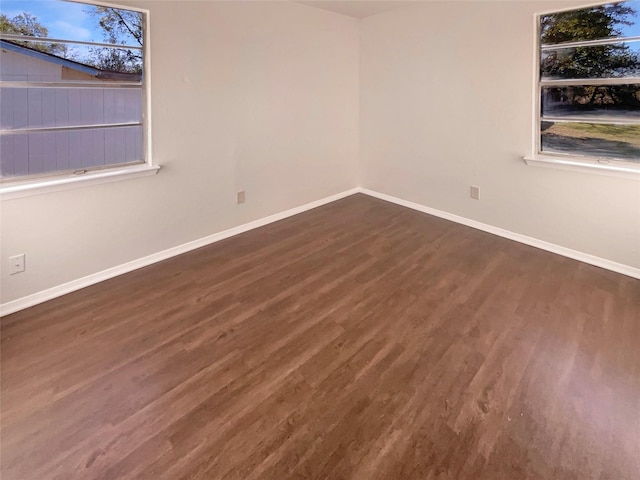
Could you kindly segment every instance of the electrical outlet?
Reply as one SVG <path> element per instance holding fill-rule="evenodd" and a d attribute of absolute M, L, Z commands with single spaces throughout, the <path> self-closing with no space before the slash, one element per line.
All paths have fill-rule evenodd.
<path fill-rule="evenodd" d="M 12 275 L 26 271 L 25 270 L 25 254 L 22 254 L 14 256 L 8 258 L 9 264 L 9 274 Z"/>
<path fill-rule="evenodd" d="M 472 199 L 480 200 L 480 191 L 479 187 L 475 186 L 471 186 L 470 189 L 470 195 Z"/>
<path fill-rule="evenodd" d="M 244 189 L 243 191 L 238 191 L 237 194 L 237 204 L 241 204 L 245 203 L 245 199 L 246 197 Z"/>

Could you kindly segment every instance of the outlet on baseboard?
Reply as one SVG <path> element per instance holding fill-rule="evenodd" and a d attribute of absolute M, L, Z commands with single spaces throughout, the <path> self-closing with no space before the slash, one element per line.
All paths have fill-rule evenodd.
<path fill-rule="evenodd" d="M 480 188 L 476 186 L 471 186 L 470 189 L 470 195 L 472 199 L 476 199 L 479 200 L 480 198 Z"/>
<path fill-rule="evenodd" d="M 9 257 L 8 262 L 9 260 L 9 274 L 12 275 L 26 271 L 25 270 L 25 254 L 20 254 L 15 256 Z"/>
<path fill-rule="evenodd" d="M 242 191 L 238 191 L 237 194 L 237 204 L 241 204 L 245 203 L 246 196 L 244 190 Z"/>

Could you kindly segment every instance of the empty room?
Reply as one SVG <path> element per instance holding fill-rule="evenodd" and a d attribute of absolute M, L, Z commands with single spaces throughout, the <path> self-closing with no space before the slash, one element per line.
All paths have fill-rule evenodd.
<path fill-rule="evenodd" d="M 121 0 L 117 1 L 4 0 L 0 1 L 0 361 L 0 477 L 4 480 L 163 480 L 316 479 L 347 480 L 637 480 L 640 476 L 640 0 L 605 2 L 583 0 L 299 1 Z"/>

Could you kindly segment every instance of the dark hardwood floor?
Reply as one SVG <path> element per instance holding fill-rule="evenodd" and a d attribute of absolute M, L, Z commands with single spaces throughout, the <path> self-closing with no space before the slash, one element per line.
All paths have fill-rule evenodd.
<path fill-rule="evenodd" d="M 79 291 L 1 319 L 2 403 L 1 471 L 3 480 L 106 479 L 421 479 L 587 479 L 638 480 L 640 476 L 640 281 L 542 251 L 362 195 L 357 195 Z"/>

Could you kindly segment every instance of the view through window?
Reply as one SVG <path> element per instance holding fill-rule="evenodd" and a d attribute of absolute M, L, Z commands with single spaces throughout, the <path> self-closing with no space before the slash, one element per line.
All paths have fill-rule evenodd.
<path fill-rule="evenodd" d="M 539 28 L 540 42 L 540 75 L 538 84 L 540 101 L 539 120 L 540 133 L 538 151 L 545 154 L 580 156 L 603 160 L 619 160 L 640 163 L 640 1 L 633 0 L 556 13 L 541 15 Z"/>
<path fill-rule="evenodd" d="M 145 15 L 138 11 L 60 0 L 39 1 L 21 0 L 3 0 L 0 4 L 0 174 L 4 180 L 22 179 L 62 173 L 83 173 L 93 170 L 145 162 L 144 116 L 145 100 L 144 41 Z"/>

